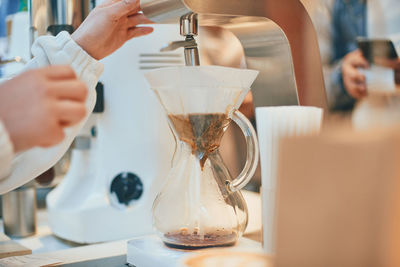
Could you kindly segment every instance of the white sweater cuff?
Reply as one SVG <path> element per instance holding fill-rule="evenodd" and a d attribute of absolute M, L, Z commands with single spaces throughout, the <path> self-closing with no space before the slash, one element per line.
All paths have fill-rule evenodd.
<path fill-rule="evenodd" d="M 0 179 L 4 178 L 5 177 L 10 173 L 11 169 L 12 162 L 14 157 L 14 152 L 13 145 L 10 138 L 8 133 L 2 122 L 0 120 Z"/>
<path fill-rule="evenodd" d="M 36 67 L 41 67 L 51 65 L 70 65 L 75 71 L 78 77 L 85 78 L 85 82 L 88 84 L 96 84 L 98 78 L 102 73 L 104 68 L 102 64 L 93 58 L 76 43 L 67 32 L 63 31 L 55 37 L 51 36 L 42 36 L 37 39 L 31 49 L 33 56 L 36 58 L 38 66 Z"/>

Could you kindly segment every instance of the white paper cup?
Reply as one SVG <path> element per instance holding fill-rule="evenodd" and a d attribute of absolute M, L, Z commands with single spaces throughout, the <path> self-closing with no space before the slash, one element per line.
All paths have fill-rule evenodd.
<path fill-rule="evenodd" d="M 360 68 L 359 71 L 365 75 L 366 79 L 367 92 L 377 91 L 380 92 L 382 91 L 385 92 L 393 92 L 396 90 L 395 77 L 395 73 L 393 69 L 377 65 L 372 64 L 369 69 L 364 69 Z"/>
<path fill-rule="evenodd" d="M 299 136 L 303 135 L 316 134 L 320 131 L 323 110 L 315 107 L 291 106 L 279 106 L 277 107 L 262 107 L 256 108 L 256 118 L 257 128 L 260 150 L 260 155 L 261 173 L 262 179 L 261 183 L 262 187 L 261 191 L 262 197 L 263 238 L 264 252 L 270 254 L 274 254 L 275 232 L 275 203 L 277 162 L 278 156 L 278 148 L 280 140 L 284 137 Z"/>

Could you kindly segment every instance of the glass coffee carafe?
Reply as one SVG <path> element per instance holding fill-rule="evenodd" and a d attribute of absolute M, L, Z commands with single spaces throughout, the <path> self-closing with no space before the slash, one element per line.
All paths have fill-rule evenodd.
<path fill-rule="evenodd" d="M 254 174 L 258 161 L 258 145 L 254 129 L 245 116 L 237 110 L 250 88 L 258 73 L 257 71 L 236 69 L 214 66 L 197 66 L 193 67 L 179 67 L 158 69 L 145 74 L 146 78 L 159 99 L 167 114 L 170 126 L 176 140 L 176 150 L 173 161 L 172 166 L 161 192 L 157 196 L 153 205 L 153 224 L 157 233 L 166 244 L 173 247 L 186 248 L 200 248 L 205 247 L 233 245 L 243 233 L 247 225 L 248 217 L 246 204 L 239 190 L 245 186 Z M 237 178 L 233 179 L 224 164 L 219 153 L 220 141 L 225 131 L 232 120 L 240 127 L 245 136 L 247 144 L 247 160 L 243 170 Z"/>

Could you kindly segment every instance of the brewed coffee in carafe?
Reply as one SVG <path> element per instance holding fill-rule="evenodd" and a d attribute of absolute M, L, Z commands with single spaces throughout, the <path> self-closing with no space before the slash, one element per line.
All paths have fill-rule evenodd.
<path fill-rule="evenodd" d="M 205 161 L 208 159 L 208 155 L 218 149 L 224 132 L 230 121 L 227 115 L 223 113 L 203 113 L 205 114 L 197 113 L 199 114 L 177 115 L 169 114 L 168 117 L 181 141 L 185 142 L 191 146 L 193 155 L 194 153 L 199 158 L 202 171 L 204 168 Z"/>
<path fill-rule="evenodd" d="M 173 247 L 186 248 L 200 248 L 205 247 L 233 245 L 243 233 L 247 225 L 248 216 L 246 204 L 239 190 L 253 177 L 258 160 L 258 145 L 254 130 L 249 121 L 237 109 L 240 105 L 257 75 L 257 71 L 236 69 L 213 66 L 197 66 L 195 67 L 179 67 L 159 69 L 146 73 L 146 77 L 167 113 L 168 119 L 176 141 L 176 149 L 171 170 L 166 178 L 165 184 L 155 200 L 153 206 L 153 224 L 156 231 L 165 244 Z M 231 121 L 237 123 L 245 135 L 248 149 L 245 167 L 239 176 L 233 180 L 224 164 L 219 153 L 219 148 L 222 137 Z"/>

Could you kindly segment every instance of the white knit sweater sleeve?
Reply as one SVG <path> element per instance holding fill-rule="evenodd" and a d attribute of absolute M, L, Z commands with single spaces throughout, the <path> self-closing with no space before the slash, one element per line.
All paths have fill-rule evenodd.
<path fill-rule="evenodd" d="M 96 98 L 95 86 L 103 70 L 103 65 L 91 57 L 71 39 L 70 35 L 66 32 L 62 32 L 55 37 L 49 36 L 44 36 L 37 39 L 32 48 L 32 53 L 34 57 L 27 65 L 27 69 L 42 67 L 50 65 L 70 65 L 75 71 L 78 77 L 87 85 L 89 92 L 86 102 L 87 114 L 85 119 L 78 124 L 65 130 L 65 137 L 62 143 L 50 148 L 42 148 L 36 147 L 19 154 L 13 160 L 10 168 L 8 172 L 4 172 L 0 171 L 0 194 L 7 192 L 20 186 L 44 172 L 55 164 L 63 155 L 71 144 L 74 138 L 83 126 L 94 107 Z M 0 131 L 0 140 L 2 134 Z"/>

